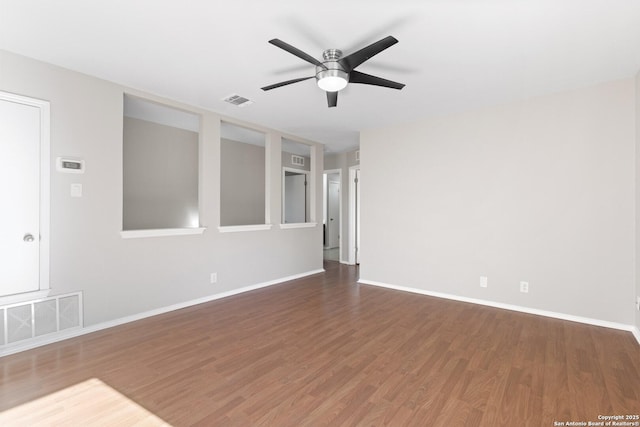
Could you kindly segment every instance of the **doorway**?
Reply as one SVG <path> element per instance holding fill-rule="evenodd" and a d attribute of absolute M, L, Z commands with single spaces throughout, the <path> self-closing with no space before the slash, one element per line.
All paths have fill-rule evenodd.
<path fill-rule="evenodd" d="M 17 302 L 40 296 L 39 291 L 46 291 L 49 287 L 49 266 L 48 262 L 49 220 L 49 103 L 0 91 L 0 158 L 6 160 L 0 170 L 0 179 L 5 185 L 0 186 L 0 198 L 8 208 L 0 210 L 0 260 L 0 280 L 3 284 L 0 293 L 0 303 L 7 303 Z"/>
<path fill-rule="evenodd" d="M 341 251 L 342 219 L 342 178 L 342 174 L 340 169 L 325 171 L 323 175 L 323 257 L 325 260 L 336 261 L 340 262 L 342 258 Z"/>

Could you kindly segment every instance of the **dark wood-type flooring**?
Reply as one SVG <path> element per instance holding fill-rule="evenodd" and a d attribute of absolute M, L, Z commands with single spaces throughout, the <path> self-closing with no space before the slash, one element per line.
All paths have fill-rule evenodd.
<path fill-rule="evenodd" d="M 0 411 L 95 377 L 167 422 L 176 426 L 331 426 L 354 425 L 379 426 L 554 426 L 554 422 L 597 421 L 599 415 L 640 415 L 640 347 L 631 333 L 357 284 L 355 268 L 328 261 L 325 273 L 168 313 L 0 359 Z"/>

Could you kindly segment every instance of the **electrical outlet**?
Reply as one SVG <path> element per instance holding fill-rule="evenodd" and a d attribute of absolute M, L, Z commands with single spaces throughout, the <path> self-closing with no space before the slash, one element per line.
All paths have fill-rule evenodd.
<path fill-rule="evenodd" d="M 520 284 L 520 292 L 524 293 L 528 293 L 529 289 L 529 283 L 524 281 L 521 281 Z"/>
<path fill-rule="evenodd" d="M 488 278 L 485 276 L 480 276 L 480 287 L 487 288 L 488 286 Z"/>
<path fill-rule="evenodd" d="M 210 276 L 210 283 L 212 284 L 217 283 L 217 273 L 211 273 Z"/>

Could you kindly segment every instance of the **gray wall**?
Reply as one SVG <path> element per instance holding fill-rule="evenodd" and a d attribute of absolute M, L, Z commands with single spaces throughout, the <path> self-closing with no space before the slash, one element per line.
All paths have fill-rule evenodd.
<path fill-rule="evenodd" d="M 123 230 L 193 227 L 198 227 L 198 133 L 137 119 L 125 117 L 123 136 L 123 185 L 124 189 Z"/>
<path fill-rule="evenodd" d="M 85 325 L 91 325 L 228 291 L 322 268 L 322 227 L 282 230 L 275 226 L 269 231 L 218 233 L 220 190 L 220 115 L 126 88 L 120 85 L 5 52 L 0 51 L 0 90 L 51 101 L 51 157 L 72 156 L 86 160 L 86 172 L 82 175 L 57 173 L 52 163 L 51 184 L 51 283 L 53 295 L 83 290 Z M 123 96 L 125 92 L 202 115 L 202 126 L 199 162 L 200 180 L 199 196 L 201 225 L 208 228 L 202 235 L 125 239 L 121 237 L 123 202 Z M 280 180 L 281 170 L 280 133 L 262 128 L 270 142 L 267 154 L 267 203 L 276 224 L 281 216 Z M 312 181 L 316 188 L 315 217 L 321 217 L 321 177 Z M 72 199 L 69 194 L 70 183 L 83 183 L 83 197 Z M 315 171 L 323 171 L 322 156 L 316 156 Z M 209 278 L 212 272 L 218 272 L 218 283 L 210 285 Z"/>
<path fill-rule="evenodd" d="M 366 280 L 631 325 L 635 322 L 633 309 L 635 246 L 635 91 L 633 78 L 493 108 L 361 132 L 362 195 L 361 278 Z M 519 293 L 519 281 L 529 281 L 529 294 Z M 480 275 L 489 276 L 489 288 L 479 288 Z"/>
<path fill-rule="evenodd" d="M 220 172 L 221 176 L 220 203 L 220 220 L 222 226 L 265 224 L 265 148 L 251 144 L 221 139 L 221 161 Z"/>
<path fill-rule="evenodd" d="M 344 169 L 343 172 L 348 170 L 350 167 L 358 165 L 360 162 L 356 160 L 356 153 L 360 149 L 346 152 L 338 153 L 332 153 L 325 155 L 325 170 Z"/>

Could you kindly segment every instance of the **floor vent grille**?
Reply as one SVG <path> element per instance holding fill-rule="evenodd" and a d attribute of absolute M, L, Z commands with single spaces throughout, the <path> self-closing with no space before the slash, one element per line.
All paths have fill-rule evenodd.
<path fill-rule="evenodd" d="M 82 294 L 78 292 L 8 305 L 0 306 L 0 346 L 8 345 L 50 334 L 70 329 L 82 327 L 83 322 L 82 313 Z"/>

